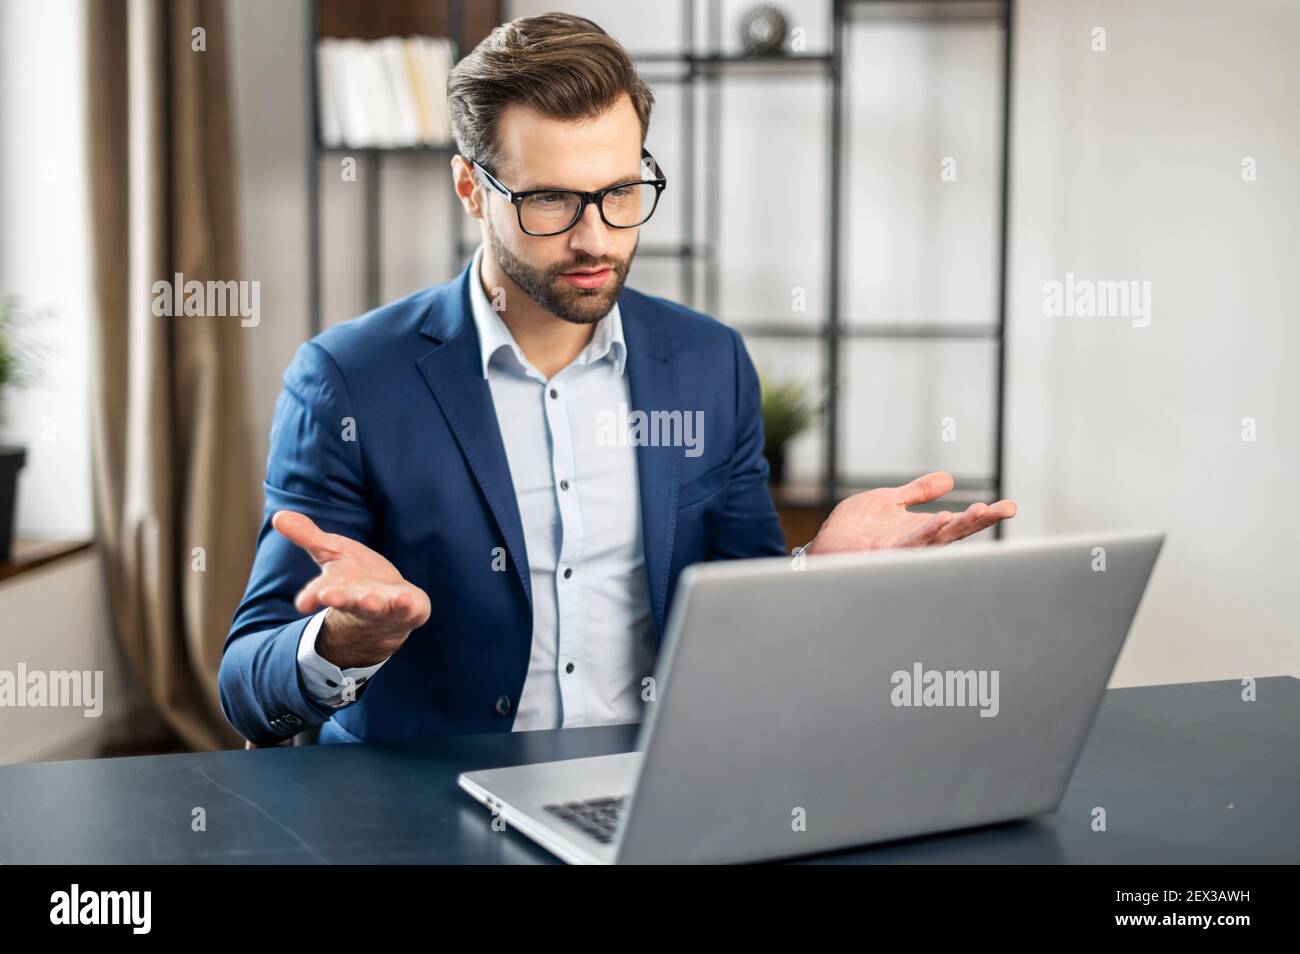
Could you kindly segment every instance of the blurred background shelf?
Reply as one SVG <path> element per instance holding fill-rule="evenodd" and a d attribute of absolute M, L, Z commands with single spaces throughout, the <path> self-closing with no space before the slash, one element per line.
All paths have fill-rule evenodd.
<path fill-rule="evenodd" d="M 988 445 L 989 473 L 965 481 L 936 507 L 954 508 L 1003 496 L 1007 207 L 1012 2 L 826 0 L 826 48 L 755 56 L 726 49 L 723 7 L 734 14 L 738 5 L 717 0 L 677 0 L 678 48 L 631 53 L 644 78 L 664 101 L 676 89 L 676 136 L 683 161 L 666 169 L 673 197 L 682 206 L 681 241 L 648 241 L 638 249 L 638 258 L 655 267 L 676 264 L 680 301 L 736 327 L 754 348 L 811 345 L 819 371 L 818 479 L 772 489 L 788 535 L 853 491 L 881 485 L 851 476 L 844 414 L 851 364 L 871 357 L 863 348 L 894 349 L 912 346 L 986 344 L 991 350 L 977 359 L 987 366 L 988 390 L 975 408 L 964 394 L 960 412 L 988 429 L 977 438 Z M 845 52 L 852 25 L 864 18 L 876 22 L 945 26 L 955 21 L 993 24 L 1001 35 L 995 75 L 986 78 L 999 89 L 996 128 L 986 134 L 998 153 L 990 178 L 996 186 L 992 313 L 989 320 L 953 321 L 932 313 L 914 320 L 889 309 L 885 316 L 866 314 L 846 298 L 846 250 L 860 223 L 845 213 L 847 188 L 860 183 L 862 173 L 845 168 L 851 128 L 846 96 Z M 801 92 L 797 108 L 824 111 L 827 149 L 808 162 L 823 162 L 826 188 L 820 235 L 825 303 L 808 320 L 730 314 L 722 306 L 723 181 L 722 132 L 728 108 L 724 90 L 753 80 L 763 88 L 819 89 L 817 96 Z M 507 18 L 541 11 L 510 3 L 451 0 L 312 0 L 307 25 L 309 36 L 366 39 L 417 34 L 451 38 L 458 58 Z M 443 164 L 456 152 L 454 145 L 355 149 L 321 145 L 318 125 L 308 154 L 309 310 L 313 334 L 323 327 L 321 302 L 322 256 L 320 171 L 322 157 L 356 156 L 364 195 L 364 226 L 361 237 L 366 308 L 382 304 L 382 180 L 386 157 Z M 451 201 L 446 229 L 449 274 L 459 273 L 478 242 L 468 236 L 459 204 Z M 315 115 L 317 98 L 315 70 L 308 70 L 309 105 Z M 932 400 L 933 394 L 897 394 L 893 404 Z M 944 384 L 918 375 L 918 386 L 933 392 Z M 672 120 L 672 112 L 660 106 L 659 130 Z M 901 483 L 917 474 L 883 479 Z"/>

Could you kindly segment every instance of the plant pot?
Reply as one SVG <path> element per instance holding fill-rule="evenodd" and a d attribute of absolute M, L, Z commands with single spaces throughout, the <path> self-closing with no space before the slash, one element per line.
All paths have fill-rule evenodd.
<path fill-rule="evenodd" d="M 764 454 L 769 464 L 769 485 L 778 486 L 784 484 L 786 459 L 786 449 L 784 445 L 765 449 Z"/>
<path fill-rule="evenodd" d="M 0 563 L 8 562 L 11 558 L 16 502 L 18 472 L 24 464 L 26 453 L 25 448 L 13 446 L 0 446 Z"/>

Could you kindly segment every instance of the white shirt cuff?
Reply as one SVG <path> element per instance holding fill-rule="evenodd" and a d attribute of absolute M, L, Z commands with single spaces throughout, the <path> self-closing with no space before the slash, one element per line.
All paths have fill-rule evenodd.
<path fill-rule="evenodd" d="M 303 683 L 308 693 L 317 703 L 336 709 L 355 701 L 356 691 L 381 668 L 386 660 L 372 666 L 342 669 L 320 656 L 316 651 L 316 639 L 326 614 L 331 610 L 327 607 L 313 617 L 304 629 L 298 645 L 297 660 Z"/>

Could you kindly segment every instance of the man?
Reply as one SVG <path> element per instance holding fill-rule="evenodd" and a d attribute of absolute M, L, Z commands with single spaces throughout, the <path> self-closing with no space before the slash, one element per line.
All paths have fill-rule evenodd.
<path fill-rule="evenodd" d="M 234 726 L 254 744 L 272 744 L 318 724 L 322 743 L 638 721 L 679 573 L 697 561 L 785 554 L 785 546 L 768 489 L 757 378 L 738 334 L 706 316 L 624 287 L 640 233 L 667 182 L 644 145 L 653 101 L 620 45 L 587 19 L 554 13 L 501 26 L 452 71 L 448 94 L 459 154 L 452 161 L 455 190 L 467 214 L 479 222 L 483 243 L 462 276 L 330 329 L 303 346 L 286 372 L 271 433 L 264 522 L 247 592 L 234 617 L 219 676 L 223 709 Z M 1015 514 L 1010 500 L 932 516 L 906 510 L 950 491 L 951 476 L 935 472 L 906 485 L 855 495 L 837 506 L 806 550 L 809 554 L 948 543 Z"/>

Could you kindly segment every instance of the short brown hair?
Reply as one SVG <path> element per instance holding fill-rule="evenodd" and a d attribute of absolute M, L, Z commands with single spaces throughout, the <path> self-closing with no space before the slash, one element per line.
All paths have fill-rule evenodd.
<path fill-rule="evenodd" d="M 564 120 L 593 117 L 610 108 L 623 92 L 629 95 L 641 125 L 642 144 L 646 138 L 654 96 L 638 75 L 624 47 L 590 19 L 568 14 L 553 13 L 515 20 L 499 26 L 450 71 L 447 90 L 453 135 L 461 154 L 493 169 L 497 162 L 496 123 L 505 106 L 515 103 L 526 105 L 546 115 Z"/>

